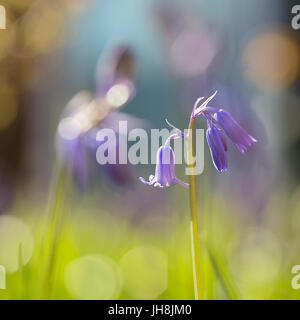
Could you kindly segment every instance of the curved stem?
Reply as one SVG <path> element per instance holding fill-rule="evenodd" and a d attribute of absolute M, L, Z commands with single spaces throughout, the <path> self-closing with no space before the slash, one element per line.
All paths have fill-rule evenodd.
<path fill-rule="evenodd" d="M 193 161 L 193 139 L 192 132 L 194 125 L 194 119 L 195 118 L 191 117 L 189 125 L 188 150 L 188 166 L 191 171 L 189 177 L 189 182 L 190 186 L 189 191 L 190 209 L 191 215 L 191 236 L 192 250 L 193 270 L 194 286 L 195 296 L 195 300 L 202 300 L 202 292 L 201 288 L 202 284 L 200 272 L 200 248 L 198 236 L 198 227 L 197 216 L 196 201 L 195 178 L 193 166 L 194 166 Z"/>

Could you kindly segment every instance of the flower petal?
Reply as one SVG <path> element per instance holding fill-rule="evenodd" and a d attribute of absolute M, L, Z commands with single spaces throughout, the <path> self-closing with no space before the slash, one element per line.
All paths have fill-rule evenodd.
<path fill-rule="evenodd" d="M 222 109 L 219 110 L 219 111 L 215 113 L 214 118 L 217 122 L 218 124 L 232 141 L 236 147 L 241 153 L 245 153 L 249 147 L 254 145 L 254 144 L 258 142 L 257 139 L 256 139 L 246 132 L 228 112 Z"/>
<path fill-rule="evenodd" d="M 154 184 L 154 188 L 155 187 L 163 188 L 164 186 L 157 182 Z"/>
<path fill-rule="evenodd" d="M 225 152 L 227 152 L 228 148 L 226 139 L 223 133 L 220 129 L 219 130 L 218 128 L 219 132 L 224 148 Z"/>
<path fill-rule="evenodd" d="M 207 129 L 206 134 L 207 140 L 210 150 L 211 155 L 215 168 L 220 172 L 227 170 L 227 161 L 224 147 L 223 143 L 219 130 L 214 126 L 212 125 Z"/>
<path fill-rule="evenodd" d="M 184 182 L 177 178 L 175 180 L 176 184 L 178 184 L 188 189 L 189 188 L 189 184 Z"/>
<path fill-rule="evenodd" d="M 143 177 L 139 177 L 139 180 L 143 183 L 148 185 L 152 185 L 155 181 L 154 177 L 152 180 L 148 181 L 146 181 Z"/>
<path fill-rule="evenodd" d="M 172 186 L 176 184 L 179 184 L 188 189 L 189 185 L 183 182 L 176 177 L 175 172 L 174 152 L 172 148 L 168 145 L 164 145 L 159 148 L 157 152 L 156 165 L 155 176 L 151 175 L 149 177 L 149 181 L 147 181 L 141 177 L 138 179 L 145 184 L 150 185 L 161 188 Z"/>

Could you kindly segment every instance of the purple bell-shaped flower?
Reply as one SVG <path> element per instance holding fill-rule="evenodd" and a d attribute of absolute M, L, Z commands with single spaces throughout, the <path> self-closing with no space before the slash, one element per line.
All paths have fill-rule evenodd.
<path fill-rule="evenodd" d="M 208 103 L 216 96 L 217 91 L 208 98 L 199 106 L 198 105 L 204 98 L 202 97 L 197 100 L 193 110 L 192 117 L 196 118 L 201 115 L 207 120 L 208 128 L 206 132 L 206 136 L 212 158 L 214 165 L 219 172 L 227 170 L 227 158 L 226 160 L 227 144 L 223 132 L 229 137 L 240 153 L 244 154 L 248 149 L 248 148 L 254 145 L 258 142 L 255 138 L 246 132 L 228 112 L 222 109 L 219 110 L 215 108 L 208 106 Z"/>
<path fill-rule="evenodd" d="M 167 144 L 160 147 L 157 152 L 157 157 L 155 175 L 150 175 L 148 182 L 142 177 L 139 178 L 142 183 L 149 185 L 154 185 L 154 187 L 158 187 L 162 188 L 172 186 L 177 184 L 181 185 L 186 188 L 189 188 L 189 184 L 185 183 L 176 177 L 175 173 L 174 156 L 174 152 L 172 148 Z"/>
<path fill-rule="evenodd" d="M 219 109 L 214 115 L 214 119 L 215 119 L 217 123 L 226 134 L 232 141 L 238 150 L 243 154 L 247 151 L 248 148 L 254 145 L 257 141 L 256 139 L 246 132 L 246 130 L 242 128 L 230 114 L 226 111 L 222 109 Z"/>

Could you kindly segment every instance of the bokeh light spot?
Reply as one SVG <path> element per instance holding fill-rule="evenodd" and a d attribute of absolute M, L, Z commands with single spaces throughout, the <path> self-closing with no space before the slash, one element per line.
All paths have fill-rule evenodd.
<path fill-rule="evenodd" d="M 18 218 L 11 216 L 6 215 L 2 215 L 0 218 L 0 265 L 3 265 L 8 273 L 12 273 L 18 271 L 20 262 L 19 260 L 20 254 L 20 250 L 22 253 L 22 264 L 25 265 L 29 262 L 33 252 L 34 244 L 32 233 L 24 222 Z"/>
<path fill-rule="evenodd" d="M 189 77 L 196 76 L 205 72 L 210 65 L 214 58 L 216 54 L 216 47 L 208 33 L 207 30 L 199 29 L 200 30 L 186 31 L 182 32 L 175 41 L 171 49 L 171 59 L 172 65 L 174 69 L 178 74 L 182 76 Z"/>
<path fill-rule="evenodd" d="M 160 250 L 152 246 L 139 246 L 127 252 L 122 258 L 120 264 L 124 281 L 124 288 L 134 299 L 152 299 L 156 298 L 166 290 L 168 281 L 168 267 L 167 256 Z"/>
<path fill-rule="evenodd" d="M 106 95 L 107 102 L 111 105 L 115 107 L 119 107 L 126 103 L 128 100 L 130 96 L 130 91 L 127 85 L 121 84 L 117 84 L 115 85 L 109 89 Z"/>
<path fill-rule="evenodd" d="M 81 131 L 81 124 L 76 118 L 70 117 L 66 117 L 60 121 L 58 128 L 58 131 L 61 137 L 66 140 L 73 140 L 77 138 Z"/>
<path fill-rule="evenodd" d="M 62 38 L 63 30 L 62 25 L 64 17 L 62 11 L 55 5 L 48 4 L 41 7 L 37 10 L 31 10 L 29 14 L 25 16 L 22 22 L 22 26 L 24 37 L 25 49 L 27 49 L 26 54 L 41 54 L 53 50 L 59 46 L 61 42 Z"/>
<path fill-rule="evenodd" d="M 245 68 L 246 74 L 248 77 L 255 85 L 264 89 L 269 89 L 276 90 L 287 87 L 295 81 L 299 74 L 300 62 L 300 56 L 299 47 L 293 36 L 287 32 L 281 31 L 270 31 L 259 34 L 252 39 L 245 49 L 243 57 L 243 61 Z"/>
<path fill-rule="evenodd" d="M 268 230 L 260 228 L 256 228 L 247 232 L 247 237 L 243 240 L 237 253 L 231 260 L 230 263 L 233 269 L 233 273 L 238 279 L 239 286 L 246 296 L 245 298 L 261 297 L 267 298 L 268 288 L 272 289 L 271 285 L 278 275 L 279 274 L 282 261 L 281 239 L 276 236 L 275 234 Z M 261 289 L 265 289 L 260 294 Z"/>
<path fill-rule="evenodd" d="M 1 31 L 0 42 L 0 60 L 4 58 L 8 55 L 10 51 L 13 46 L 16 39 L 16 33 L 17 29 L 16 27 L 15 18 L 12 14 L 12 10 L 9 9 L 11 8 L 5 7 L 6 11 L 6 27 L 5 31 Z"/>
<path fill-rule="evenodd" d="M 78 258 L 70 262 L 65 269 L 65 283 L 66 287 L 72 296 L 77 299 L 98 300 L 117 299 L 120 293 L 121 287 L 121 279 L 118 267 L 112 260 L 107 257 L 100 255 L 91 255 Z"/>

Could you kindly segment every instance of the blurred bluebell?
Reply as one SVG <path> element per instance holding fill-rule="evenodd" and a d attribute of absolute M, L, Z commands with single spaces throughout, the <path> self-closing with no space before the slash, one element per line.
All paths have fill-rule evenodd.
<path fill-rule="evenodd" d="M 133 168 L 131 164 L 119 164 L 119 140 L 120 136 L 126 134 L 125 132 L 120 132 L 119 127 L 119 121 L 126 121 L 127 129 L 129 131 L 136 128 L 142 128 L 146 126 L 145 121 L 125 113 L 119 111 L 115 111 L 107 115 L 108 116 L 104 119 L 95 127 L 88 132 L 85 137 L 85 143 L 91 153 L 95 156 L 97 149 L 105 141 L 97 141 L 96 137 L 99 130 L 106 128 L 112 129 L 114 131 L 116 138 L 116 143 L 113 147 L 115 148 L 116 152 L 116 164 L 111 164 L 107 163 L 107 164 L 101 166 L 106 174 L 115 182 L 121 185 L 127 184 L 131 183 L 135 181 L 135 177 L 133 173 Z"/>
<path fill-rule="evenodd" d="M 112 50 L 109 48 L 100 56 L 96 70 L 96 98 L 103 98 L 114 107 L 119 107 L 132 99 L 135 94 L 134 75 L 135 71 L 134 64 L 134 56 L 131 50 L 126 46 L 120 45 Z"/>
<path fill-rule="evenodd" d="M 88 174 L 87 155 L 92 151 L 94 152 L 97 145 L 95 133 L 100 128 L 106 127 L 110 128 L 117 125 L 119 121 L 119 117 L 116 110 L 121 107 L 134 97 L 135 92 L 134 77 L 134 58 L 132 53 L 128 47 L 124 46 L 117 46 L 104 54 L 100 57 L 96 73 L 96 91 L 94 95 L 84 91 L 77 93 L 65 108 L 57 129 L 56 142 L 57 150 L 61 160 L 71 169 L 73 176 L 80 184 L 85 184 Z M 122 183 L 130 177 L 124 165 L 108 165 L 104 167 L 111 177 Z M 94 138 L 94 144 L 90 141 Z"/>
<path fill-rule="evenodd" d="M 86 184 L 88 179 L 88 175 L 87 156 L 85 147 L 83 141 L 83 137 L 81 136 L 69 140 L 61 138 L 61 136 L 57 134 L 56 141 L 56 149 L 59 157 L 62 162 L 68 166 L 68 168 L 72 173 L 73 179 L 75 180 L 77 187 L 84 188 Z"/>
<path fill-rule="evenodd" d="M 84 138 L 85 126 L 88 126 L 87 121 L 83 121 L 86 117 L 85 112 L 88 108 L 92 100 L 92 95 L 87 92 L 83 91 L 76 94 L 70 101 L 65 108 L 61 119 L 59 123 L 56 135 L 56 147 L 57 155 L 60 161 L 67 166 L 72 173 L 72 175 L 78 186 L 84 187 L 88 178 L 88 170 L 86 149 L 84 143 Z"/>

